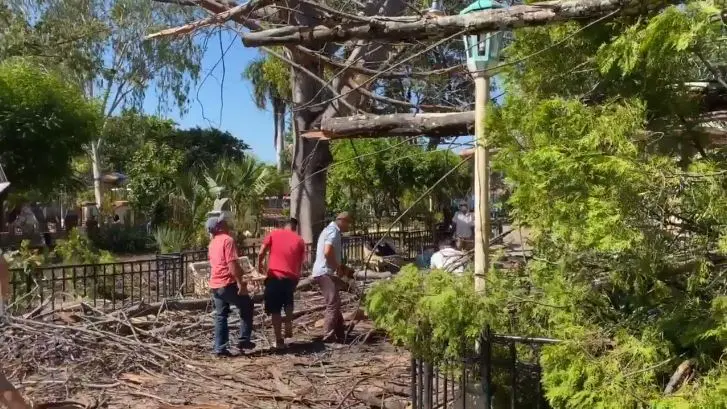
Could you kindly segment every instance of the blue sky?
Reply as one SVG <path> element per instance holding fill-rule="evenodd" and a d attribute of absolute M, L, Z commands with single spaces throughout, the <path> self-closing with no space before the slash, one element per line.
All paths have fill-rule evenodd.
<path fill-rule="evenodd" d="M 271 112 L 258 110 L 253 102 L 250 84 L 241 77 L 248 62 L 258 56 L 258 50 L 244 47 L 239 39 L 230 31 L 224 31 L 223 36 L 223 50 L 219 48 L 218 41 L 210 41 L 203 59 L 202 79 L 207 77 L 204 83 L 199 82 L 190 94 L 191 104 L 187 113 L 182 117 L 175 111 L 163 114 L 185 128 L 197 126 L 202 127 L 215 127 L 229 132 L 250 145 L 252 153 L 260 159 L 272 163 L 276 160 L 273 142 L 273 118 Z M 144 109 L 149 113 L 156 113 L 157 99 L 153 92 L 146 100 Z M 219 60 L 224 50 L 229 46 L 229 50 L 225 53 L 224 66 Z"/>

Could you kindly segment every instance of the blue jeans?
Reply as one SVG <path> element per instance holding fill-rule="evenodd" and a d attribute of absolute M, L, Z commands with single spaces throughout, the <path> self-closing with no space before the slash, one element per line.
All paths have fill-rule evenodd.
<path fill-rule="evenodd" d="M 233 305 L 238 309 L 241 321 L 240 326 L 239 343 L 251 341 L 251 336 L 253 324 L 253 316 L 254 306 L 252 300 L 249 295 L 239 296 L 237 284 L 231 284 L 225 287 L 212 290 L 212 296 L 216 312 L 214 336 L 214 349 L 217 354 L 228 349 L 229 337 L 228 318 L 231 310 L 230 306 Z"/>

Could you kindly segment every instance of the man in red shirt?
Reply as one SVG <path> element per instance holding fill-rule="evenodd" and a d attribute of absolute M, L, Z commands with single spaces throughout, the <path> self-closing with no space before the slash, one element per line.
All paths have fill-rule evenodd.
<path fill-rule="evenodd" d="M 253 313 L 254 305 L 247 291 L 247 284 L 244 280 L 242 270 L 238 262 L 238 257 L 235 242 L 229 233 L 229 228 L 223 215 L 207 219 L 206 227 L 211 236 L 208 252 L 211 272 L 209 283 L 216 312 L 214 336 L 214 351 L 219 356 L 230 356 L 231 354 L 228 349 L 229 337 L 228 319 L 230 312 L 230 306 L 234 305 L 238 310 L 241 318 L 238 345 L 239 350 L 252 349 L 256 346 L 251 341 L 251 336 L 253 324 Z"/>
<path fill-rule="evenodd" d="M 258 270 L 263 274 L 265 257 L 269 252 L 269 259 L 267 265 L 267 277 L 265 283 L 264 300 L 265 312 L 271 315 L 276 341 L 276 348 L 284 348 L 284 340 L 281 328 L 281 310 L 285 310 L 285 337 L 292 338 L 292 317 L 294 306 L 294 292 L 300 277 L 302 265 L 305 257 L 305 243 L 297 233 L 297 219 L 291 218 L 286 224 L 284 229 L 277 229 L 271 232 L 264 240 L 258 256 Z"/>

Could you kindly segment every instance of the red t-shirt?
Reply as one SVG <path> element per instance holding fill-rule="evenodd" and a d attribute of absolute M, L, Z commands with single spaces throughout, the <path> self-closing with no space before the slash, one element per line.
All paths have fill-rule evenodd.
<path fill-rule="evenodd" d="M 228 264 L 233 261 L 237 261 L 238 257 L 234 240 L 229 234 L 219 234 L 214 236 L 209 245 L 208 252 L 211 273 L 209 283 L 210 289 L 216 289 L 225 287 L 236 282 L 233 272 L 230 271 Z"/>
<path fill-rule="evenodd" d="M 290 278 L 296 280 L 300 277 L 300 271 L 305 255 L 305 244 L 302 238 L 296 232 L 286 229 L 279 229 L 272 231 L 264 240 L 262 244 L 270 248 L 268 267 L 268 274 L 278 278 Z"/>

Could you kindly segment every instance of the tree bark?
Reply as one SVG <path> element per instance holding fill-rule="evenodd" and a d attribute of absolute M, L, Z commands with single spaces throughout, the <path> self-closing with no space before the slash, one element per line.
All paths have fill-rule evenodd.
<path fill-rule="evenodd" d="M 285 103 L 281 100 L 274 100 L 273 104 L 275 128 L 275 145 L 277 161 L 277 169 L 279 172 L 283 172 L 283 167 L 285 156 L 285 144 L 284 140 L 285 120 Z"/>
<path fill-rule="evenodd" d="M 91 153 L 92 169 L 94 188 L 94 192 L 96 205 L 100 210 L 102 202 L 102 190 L 101 179 L 100 158 L 100 154 L 99 150 L 101 142 L 100 140 L 96 140 L 91 142 Z"/>
<path fill-rule="evenodd" d="M 467 33 L 494 31 L 583 19 L 597 18 L 617 11 L 623 15 L 634 15 L 641 14 L 667 6 L 668 2 L 639 0 L 565 0 L 561 1 L 549 1 L 500 9 L 494 9 L 462 15 L 456 15 L 433 18 L 428 16 L 422 17 L 413 16 L 388 18 L 372 17 L 368 23 L 361 22 L 340 24 L 332 27 L 310 24 L 300 24 L 296 26 L 288 26 L 253 32 L 241 35 L 245 46 L 251 47 L 281 45 L 304 45 L 325 42 L 343 42 L 355 39 L 385 41 L 414 41 L 455 36 Z"/>
<path fill-rule="evenodd" d="M 291 84 L 294 118 L 293 124 L 296 143 L 293 161 L 290 193 L 291 199 L 291 216 L 299 220 L 299 232 L 306 243 L 313 243 L 323 229 L 326 219 L 326 192 L 327 168 L 332 160 L 328 142 L 302 138 L 301 130 L 313 128 L 322 110 L 312 106 L 303 109 L 299 107 L 313 105 L 328 93 L 321 92 L 319 84 L 309 76 L 291 67 Z M 291 58 L 294 63 L 302 65 L 319 77 L 323 77 L 323 64 L 305 54 L 291 49 Z M 317 12 L 307 5 L 300 3 L 300 13 L 294 14 L 298 24 L 313 22 Z"/>

